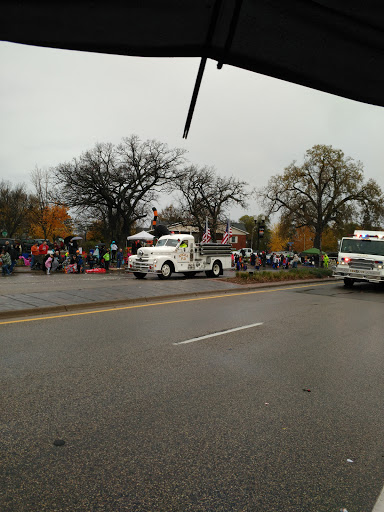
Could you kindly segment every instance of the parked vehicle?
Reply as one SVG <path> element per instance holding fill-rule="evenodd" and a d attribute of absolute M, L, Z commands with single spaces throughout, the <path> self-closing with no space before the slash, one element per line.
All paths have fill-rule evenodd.
<path fill-rule="evenodd" d="M 244 255 L 244 257 L 250 258 L 251 255 L 254 251 L 253 252 L 252 248 L 244 248 L 231 252 L 235 255 L 241 256 Z"/>

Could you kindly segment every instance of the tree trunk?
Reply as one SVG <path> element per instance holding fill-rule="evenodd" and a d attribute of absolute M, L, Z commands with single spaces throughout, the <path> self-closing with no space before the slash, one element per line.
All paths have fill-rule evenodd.
<path fill-rule="evenodd" d="M 314 247 L 320 250 L 321 250 L 322 242 L 322 231 L 321 231 L 318 229 L 316 229 L 314 241 Z"/>

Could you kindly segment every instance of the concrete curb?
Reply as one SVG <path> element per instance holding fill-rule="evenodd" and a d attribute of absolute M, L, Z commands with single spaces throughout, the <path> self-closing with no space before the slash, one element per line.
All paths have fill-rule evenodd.
<path fill-rule="evenodd" d="M 124 304 L 130 304 L 138 302 L 156 302 L 170 299 L 174 299 L 184 297 L 197 297 L 203 295 L 222 295 L 241 292 L 245 293 L 253 290 L 276 287 L 283 287 L 302 284 L 325 282 L 338 282 L 332 278 L 324 279 L 293 280 L 291 281 L 283 281 L 267 283 L 260 283 L 237 286 L 231 289 L 221 290 L 203 290 L 199 292 L 181 293 L 166 294 L 159 296 L 139 297 L 96 302 L 76 304 L 64 305 L 30 308 L 26 309 L 0 312 L 0 319 L 5 319 L 18 318 L 28 316 L 32 316 L 47 315 L 57 313 L 68 313 L 77 311 L 83 309 L 94 309 L 104 307 L 109 307 L 120 306 Z"/>

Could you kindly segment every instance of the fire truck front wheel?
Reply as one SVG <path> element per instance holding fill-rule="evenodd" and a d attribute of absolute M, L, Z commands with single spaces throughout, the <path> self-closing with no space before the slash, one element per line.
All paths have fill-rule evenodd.
<path fill-rule="evenodd" d="M 353 286 L 354 282 L 354 280 L 350 278 L 344 278 L 344 286 L 349 288 Z"/>
<path fill-rule="evenodd" d="M 169 279 L 171 276 L 174 269 L 173 270 L 173 266 L 171 262 L 166 262 L 162 265 L 161 269 L 161 273 L 157 276 L 161 279 Z"/>

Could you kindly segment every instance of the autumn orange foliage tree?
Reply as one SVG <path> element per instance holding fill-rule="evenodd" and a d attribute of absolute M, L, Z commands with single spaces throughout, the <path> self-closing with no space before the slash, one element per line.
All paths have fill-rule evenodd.
<path fill-rule="evenodd" d="M 30 236 L 33 238 L 41 238 L 48 239 L 52 241 L 60 237 L 64 238 L 72 234 L 72 223 L 71 218 L 66 207 L 57 205 L 53 205 L 51 206 L 46 206 L 42 209 L 37 209 L 37 211 L 32 211 L 30 230 Z"/>
<path fill-rule="evenodd" d="M 289 238 L 285 236 L 282 232 L 281 225 L 279 224 L 274 224 L 271 230 L 271 235 L 270 244 L 269 244 L 271 252 L 276 252 L 283 251 L 287 250 L 287 246 L 289 239 Z"/>
<path fill-rule="evenodd" d="M 304 226 L 296 229 L 293 241 L 294 242 L 292 247 L 293 251 L 300 253 L 305 250 L 313 247 L 314 236 L 314 231 L 307 226 Z"/>
<path fill-rule="evenodd" d="M 336 230 L 332 228 L 328 228 L 324 231 L 323 235 L 322 246 L 323 251 L 328 252 L 337 252 L 338 250 L 338 238 Z"/>
<path fill-rule="evenodd" d="M 93 241 L 102 240 L 104 239 L 104 235 L 105 227 L 103 221 L 95 220 L 90 226 L 86 234 L 86 237 L 88 241 Z"/>

